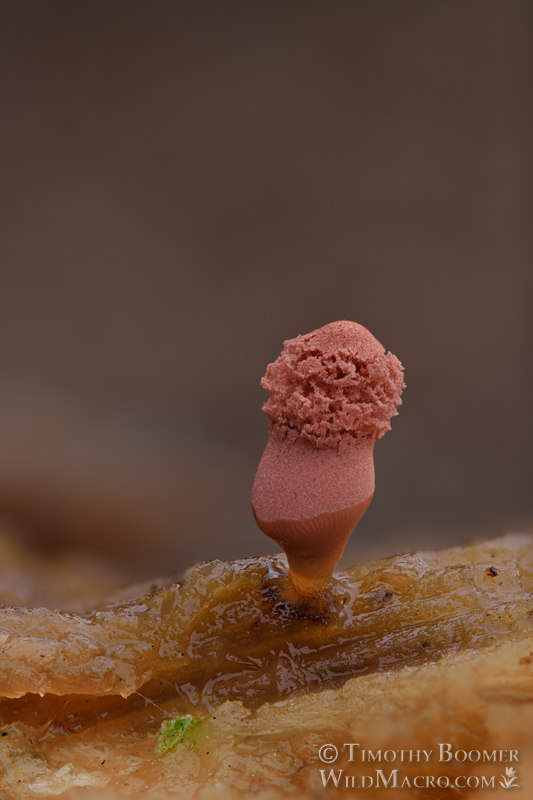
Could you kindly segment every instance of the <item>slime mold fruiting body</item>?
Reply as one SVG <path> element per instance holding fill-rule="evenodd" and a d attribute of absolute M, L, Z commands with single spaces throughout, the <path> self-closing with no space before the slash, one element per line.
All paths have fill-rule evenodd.
<path fill-rule="evenodd" d="M 285 342 L 283 352 L 268 368 L 261 382 L 271 395 L 262 408 L 269 418 L 270 435 L 256 474 L 252 495 L 252 507 L 258 527 L 285 550 L 289 564 L 289 577 L 294 588 L 301 595 L 314 595 L 327 584 L 350 535 L 371 502 L 374 490 L 373 446 L 390 428 L 390 418 L 396 414 L 404 384 L 402 364 L 361 325 L 346 320 L 328 324 L 310 333 Z"/>

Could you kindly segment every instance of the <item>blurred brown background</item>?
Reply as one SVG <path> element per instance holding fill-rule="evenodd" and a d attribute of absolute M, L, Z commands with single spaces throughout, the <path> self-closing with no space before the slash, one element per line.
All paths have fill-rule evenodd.
<path fill-rule="evenodd" d="M 0 5 L 1 72 L 0 513 L 8 530 L 50 552 L 65 545 L 113 556 L 140 575 L 178 570 L 199 559 L 244 557 L 277 549 L 255 527 L 249 505 L 251 483 L 268 433 L 259 378 L 287 339 L 335 319 L 350 318 L 367 326 L 405 364 L 408 389 L 392 431 L 376 448 L 377 493 L 344 560 L 532 527 L 533 275 L 531 267 L 532 5 L 527 2 L 359 2 L 298 0 L 246 2 L 19 1 Z"/>

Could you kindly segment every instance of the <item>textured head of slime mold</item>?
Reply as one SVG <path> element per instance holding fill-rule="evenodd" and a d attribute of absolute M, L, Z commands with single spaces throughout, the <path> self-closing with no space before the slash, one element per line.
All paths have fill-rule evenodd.
<path fill-rule="evenodd" d="M 390 420 L 397 412 L 404 386 L 402 364 L 361 325 L 348 321 L 339 321 L 285 342 L 283 351 L 277 360 L 269 365 L 261 384 L 271 393 L 263 408 L 270 421 L 270 436 L 257 471 L 252 494 L 252 507 L 259 527 L 285 550 L 289 562 L 291 582 L 298 593 L 305 595 L 315 594 L 326 585 L 352 531 L 371 501 L 374 489 L 373 445 L 390 429 Z"/>

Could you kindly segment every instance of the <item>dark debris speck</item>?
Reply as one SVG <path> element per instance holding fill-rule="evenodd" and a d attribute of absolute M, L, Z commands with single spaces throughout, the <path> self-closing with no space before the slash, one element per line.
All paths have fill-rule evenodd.
<path fill-rule="evenodd" d="M 273 586 L 266 586 L 262 591 L 263 598 L 266 602 L 275 603 L 279 600 L 279 594 Z"/>
<path fill-rule="evenodd" d="M 307 620 L 312 620 L 327 623 L 323 616 L 314 609 L 305 605 L 299 606 L 286 602 L 280 602 L 275 604 L 272 609 L 273 614 L 284 620 L 292 619 Z"/>

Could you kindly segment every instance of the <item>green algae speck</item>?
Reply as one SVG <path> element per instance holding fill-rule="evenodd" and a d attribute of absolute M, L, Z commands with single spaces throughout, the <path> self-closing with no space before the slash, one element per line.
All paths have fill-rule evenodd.
<path fill-rule="evenodd" d="M 165 753 L 172 749 L 178 745 L 184 745 L 189 748 L 196 744 L 196 736 L 205 718 L 194 718 L 190 715 L 185 715 L 166 721 L 158 735 L 160 742 L 160 753 Z"/>

